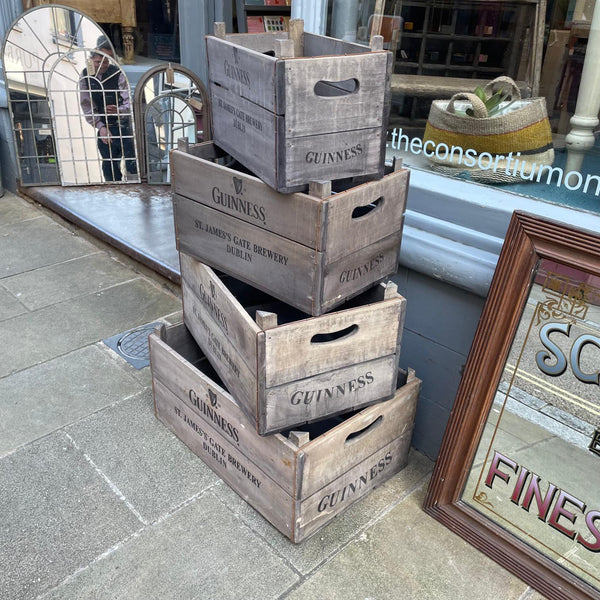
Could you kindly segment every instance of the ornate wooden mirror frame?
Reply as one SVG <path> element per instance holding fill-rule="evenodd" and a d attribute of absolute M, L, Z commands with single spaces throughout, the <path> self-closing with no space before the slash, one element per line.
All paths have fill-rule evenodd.
<path fill-rule="evenodd" d="M 600 315 L 600 236 L 517 211 L 512 217 L 489 293 L 469 355 L 424 504 L 425 511 L 550 599 L 563 600 L 569 598 L 600 599 L 600 319 L 591 318 Z M 536 405 L 542 420 L 559 412 L 581 425 L 584 432 L 566 429 L 560 419 L 549 427 L 571 432 L 577 442 L 574 446 L 570 435 L 550 433 L 543 421 L 542 426 L 512 412 L 517 390 L 531 372 L 534 385 L 529 391 L 552 394 L 551 400 Z M 523 425 L 537 436 L 534 444 L 524 447 Z M 532 408 L 523 406 L 523 414 L 532 414 Z M 530 401 L 535 396 L 525 393 Z"/>

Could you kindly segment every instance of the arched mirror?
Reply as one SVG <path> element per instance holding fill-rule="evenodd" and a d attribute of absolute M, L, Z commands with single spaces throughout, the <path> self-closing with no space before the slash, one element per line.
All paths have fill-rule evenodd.
<path fill-rule="evenodd" d="M 56 62 L 50 73 L 48 88 L 54 120 L 55 132 L 55 142 L 62 185 L 82 185 L 124 182 L 139 182 L 135 143 L 133 115 L 127 78 L 118 64 L 108 51 L 97 48 L 75 50 L 69 55 L 69 59 Z M 102 44 L 106 38 L 99 36 L 97 46 Z"/>
<path fill-rule="evenodd" d="M 105 179 L 97 175 L 102 169 L 103 160 L 100 154 L 97 130 L 87 124 L 79 99 L 79 82 L 84 70 L 91 65 L 92 51 L 102 54 L 105 64 L 118 68 L 113 58 L 114 49 L 99 26 L 91 19 L 72 9 L 58 5 L 36 7 L 26 12 L 15 21 L 6 36 L 2 50 L 2 59 L 10 112 L 13 125 L 14 141 L 21 184 L 25 186 L 63 183 L 74 184 L 99 183 Z M 61 125 L 55 123 L 55 113 Z M 132 130 L 130 137 L 133 143 L 134 135 Z"/>
<path fill-rule="evenodd" d="M 211 139 L 210 122 L 210 109 L 208 95 L 202 82 L 190 71 L 178 65 L 169 65 L 165 67 L 161 66 L 148 71 L 137 85 L 135 95 L 135 110 L 139 147 L 142 153 L 141 166 L 143 179 L 152 184 L 170 184 L 169 151 L 175 147 L 179 138 L 186 136 L 191 144 Z"/>

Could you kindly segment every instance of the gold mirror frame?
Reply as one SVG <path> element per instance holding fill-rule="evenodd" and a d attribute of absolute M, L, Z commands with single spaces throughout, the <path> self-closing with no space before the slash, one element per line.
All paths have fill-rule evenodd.
<path fill-rule="evenodd" d="M 532 287 L 537 265 L 546 259 L 593 276 L 600 276 L 600 236 L 521 212 L 515 212 L 512 217 L 487 299 L 469 355 L 424 504 L 424 509 L 427 513 L 541 593 L 553 600 L 578 599 L 599 600 L 600 590 L 585 582 L 566 568 L 466 502 L 462 497 L 488 417 Z"/>

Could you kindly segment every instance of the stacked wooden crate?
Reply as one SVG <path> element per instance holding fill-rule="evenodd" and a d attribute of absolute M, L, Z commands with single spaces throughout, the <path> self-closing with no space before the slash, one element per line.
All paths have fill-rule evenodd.
<path fill-rule="evenodd" d="M 207 41 L 215 142 L 188 146 L 184 140 L 171 154 L 174 210 L 182 279 L 184 323 L 164 329 L 149 338 L 156 416 L 280 531 L 297 543 L 406 465 L 420 383 L 413 372 L 401 373 L 398 363 L 406 304 L 393 283 L 381 281 L 396 271 L 408 183 L 407 170 L 384 170 L 384 157 L 391 61 L 389 53 L 302 32 L 300 22 L 292 22 L 291 33 L 251 34 L 208 36 Z"/>

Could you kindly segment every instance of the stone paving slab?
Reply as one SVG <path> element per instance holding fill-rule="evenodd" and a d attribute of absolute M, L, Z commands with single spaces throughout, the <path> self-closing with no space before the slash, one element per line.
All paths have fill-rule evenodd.
<path fill-rule="evenodd" d="M 96 292 L 126 281 L 136 278 L 136 274 L 103 252 L 98 252 L 88 255 L 4 278 L 1 284 L 31 311 L 74 298 Z"/>
<path fill-rule="evenodd" d="M 40 217 L 40 211 L 38 207 L 27 201 L 11 193 L 8 193 L 0 198 L 1 207 L 0 214 L 0 227 L 29 219 Z"/>
<path fill-rule="evenodd" d="M 17 297 L 2 287 L 2 280 L 0 280 L 0 323 L 2 321 L 28 312 L 27 308 L 21 303 Z"/>
<path fill-rule="evenodd" d="M 589 439 L 593 436 L 595 430 L 594 426 L 578 417 L 555 406 L 547 405 L 540 411 L 565 426 L 581 433 Z"/>
<path fill-rule="evenodd" d="M 96 557 L 129 537 L 143 525 L 116 495 L 64 433 L 56 433 L 29 445 L 0 460 L 0 546 L 2 554 L 2 575 L 0 579 L 0 598 L 8 600 L 28 600 L 55 586 L 70 574 L 85 566 Z"/>
<path fill-rule="evenodd" d="M 154 416 L 152 390 L 147 389 L 136 396 L 100 411 L 65 429 L 75 443 L 107 478 L 112 481 L 146 524 L 156 521 L 186 501 L 204 491 L 219 481 L 218 477 L 162 424 Z"/>
<path fill-rule="evenodd" d="M 143 279 L 137 279 L 99 292 L 54 305 L 5 321 L 0 329 L 0 377 L 53 358 L 142 324 L 152 322 L 179 309 L 181 305 L 179 300 Z"/>
<path fill-rule="evenodd" d="M 78 574 L 39 600 L 199 600 L 265 600 L 278 598 L 298 580 L 299 576 L 258 537 L 228 510 L 214 494 L 208 492 L 155 525 L 151 526 Z"/>
<path fill-rule="evenodd" d="M 0 456 L 15 449 L 21 445 L 39 438 L 117 401 L 140 392 L 143 388 L 142 384 L 127 373 L 117 359 L 102 351 L 96 346 L 90 346 L 19 372 L 10 377 L 0 378 Z"/>
<path fill-rule="evenodd" d="M 336 518 L 328 525 L 300 544 L 293 544 L 230 488 L 225 483 L 218 496 L 252 529 L 262 537 L 299 572 L 306 575 L 341 549 L 362 530 L 378 519 L 410 493 L 430 475 L 434 464 L 423 455 L 415 451 L 411 451 L 408 465 L 399 473 L 383 485 L 377 488 Z"/>
<path fill-rule="evenodd" d="M 83 256 L 96 251 L 96 247 L 82 237 L 78 236 L 50 218 L 42 215 L 35 218 L 0 227 L 0 254 L 1 260 L 0 277 L 5 277 Z"/>
<path fill-rule="evenodd" d="M 510 397 L 519 402 L 528 406 L 533 409 L 539 410 L 548 404 L 544 401 L 522 390 L 514 385 L 510 386 L 507 381 L 501 381 L 497 389 L 505 394 L 506 394 L 510 387 Z"/>
<path fill-rule="evenodd" d="M 508 411 L 504 411 L 507 418 L 503 417 L 503 427 L 510 430 L 514 434 L 531 443 L 555 436 L 561 437 L 581 448 L 587 448 L 590 442 L 590 438 L 574 429 L 540 411 L 536 411 L 525 405 L 521 404 L 509 397 L 507 401 Z"/>
<path fill-rule="evenodd" d="M 374 526 L 353 542 L 286 597 L 290 600 L 334 600 L 363 599 L 394 600 L 404 598 L 413 600 L 500 600 L 522 600 L 528 586 L 424 513 L 421 508 L 425 493 L 424 485 L 421 490 L 400 503 Z"/>

